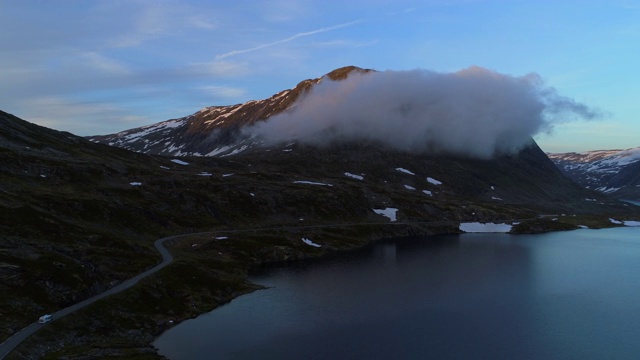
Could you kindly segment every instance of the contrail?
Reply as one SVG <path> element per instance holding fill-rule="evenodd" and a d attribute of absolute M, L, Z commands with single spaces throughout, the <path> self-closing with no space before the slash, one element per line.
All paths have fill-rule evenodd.
<path fill-rule="evenodd" d="M 287 38 L 275 41 L 270 43 L 264 44 L 251 48 L 239 50 L 233 50 L 224 54 L 216 55 L 215 59 L 218 60 L 241 54 L 252 52 L 284 43 L 289 42 L 298 38 L 303 37 L 309 36 L 321 33 L 332 31 L 338 29 L 355 25 L 362 22 L 362 20 L 354 21 L 333 26 L 319 29 L 311 31 L 299 33 Z"/>

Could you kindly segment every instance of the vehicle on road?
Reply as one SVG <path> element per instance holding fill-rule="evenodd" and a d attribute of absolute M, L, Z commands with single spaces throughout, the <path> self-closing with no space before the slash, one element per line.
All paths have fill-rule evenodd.
<path fill-rule="evenodd" d="M 41 316 L 38 321 L 38 322 L 43 324 L 46 323 L 50 322 L 52 319 L 52 315 L 48 314 Z"/>

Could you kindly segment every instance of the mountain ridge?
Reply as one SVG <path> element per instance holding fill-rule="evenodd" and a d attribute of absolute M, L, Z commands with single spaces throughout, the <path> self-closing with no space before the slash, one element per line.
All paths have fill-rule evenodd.
<path fill-rule="evenodd" d="M 548 153 L 549 158 L 570 178 L 586 188 L 595 190 L 622 199 L 636 200 L 640 199 L 640 147 L 621 150 L 599 150 L 582 152 L 556 153 Z"/>
<path fill-rule="evenodd" d="M 303 80 L 291 89 L 283 90 L 266 99 L 260 100 L 254 100 L 234 105 L 206 107 L 193 114 L 181 118 L 168 120 L 153 124 L 108 135 L 91 136 L 87 137 L 91 141 L 124 148 L 130 150 L 150 154 L 170 156 L 218 156 L 231 155 L 245 150 L 255 144 L 248 141 L 240 135 L 240 128 L 252 125 L 259 121 L 263 121 L 274 115 L 287 111 L 316 84 L 326 79 L 337 81 L 343 80 L 352 72 L 366 73 L 373 70 L 360 68 L 355 66 L 346 66 L 332 71 L 318 78 Z"/>

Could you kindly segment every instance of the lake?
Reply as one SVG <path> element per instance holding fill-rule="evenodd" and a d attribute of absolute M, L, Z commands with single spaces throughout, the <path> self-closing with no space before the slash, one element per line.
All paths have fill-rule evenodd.
<path fill-rule="evenodd" d="M 214 311 L 184 322 L 161 335 L 154 344 L 162 355 L 172 359 L 516 359 L 637 359 L 640 353 L 640 228 L 627 227 L 601 230 L 582 230 L 533 235 L 477 234 L 407 238 L 377 243 L 369 248 L 322 261 L 302 262 L 283 268 L 273 269 L 252 277 L 252 281 L 270 287 L 238 298 Z"/>

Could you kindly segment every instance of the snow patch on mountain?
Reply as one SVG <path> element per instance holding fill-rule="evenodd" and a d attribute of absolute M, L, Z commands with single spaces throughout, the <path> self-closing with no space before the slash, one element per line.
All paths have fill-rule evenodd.
<path fill-rule="evenodd" d="M 386 217 L 392 222 L 395 222 L 397 219 L 397 213 L 398 209 L 396 208 L 387 208 L 383 209 L 372 209 L 375 213 Z"/>
<path fill-rule="evenodd" d="M 442 183 L 442 182 L 433 178 L 429 177 L 427 177 L 427 181 L 431 184 L 436 185 L 441 185 Z"/>
<path fill-rule="evenodd" d="M 402 168 L 398 167 L 400 168 L 396 168 L 397 171 L 405 173 L 410 175 L 414 175 L 416 174 L 406 169 Z"/>
<path fill-rule="evenodd" d="M 293 181 L 294 184 L 305 184 L 310 185 L 327 186 L 331 187 L 334 185 L 330 184 L 318 182 L 306 181 Z"/>
<path fill-rule="evenodd" d="M 469 233 L 506 233 L 512 230 L 512 225 L 503 223 L 488 223 L 472 222 L 467 223 L 460 223 L 459 228 L 461 231 Z"/>
<path fill-rule="evenodd" d="M 306 244 L 310 246 L 317 247 L 321 247 L 321 245 L 316 243 L 311 240 L 307 238 L 302 238 L 302 241 Z"/>
<path fill-rule="evenodd" d="M 363 176 L 354 174 L 347 172 L 345 172 L 344 175 L 351 178 L 359 180 L 363 180 L 364 178 Z"/>

